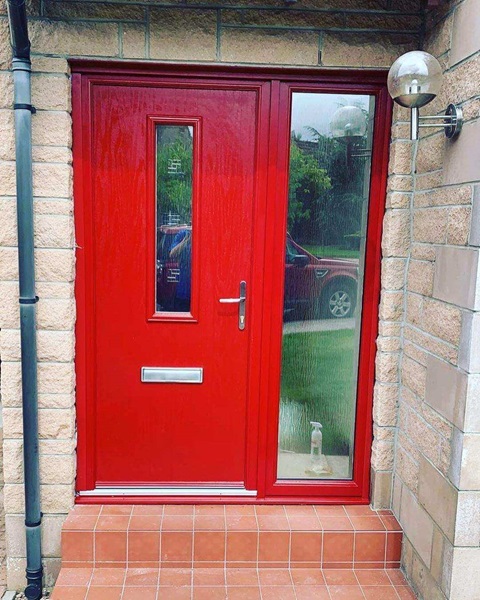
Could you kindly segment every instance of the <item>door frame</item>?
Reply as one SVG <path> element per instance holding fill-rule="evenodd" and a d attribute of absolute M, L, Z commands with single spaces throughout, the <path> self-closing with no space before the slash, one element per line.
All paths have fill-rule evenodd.
<path fill-rule="evenodd" d="M 282 315 L 265 312 L 261 323 L 251 323 L 259 332 L 258 344 L 250 355 L 249 404 L 247 419 L 248 451 L 245 480 L 247 489 L 257 489 L 256 497 L 127 495 L 114 497 L 97 495 L 77 496 L 77 503 L 278 503 L 367 504 L 369 497 L 374 373 L 380 290 L 381 234 L 386 193 L 392 104 L 386 88 L 387 70 L 346 70 L 167 64 L 85 60 L 71 60 L 72 88 L 74 190 L 74 210 L 77 250 L 75 289 L 77 307 L 76 338 L 76 404 L 78 429 L 76 490 L 90 490 L 94 481 L 94 456 L 95 432 L 91 426 L 93 402 L 89 401 L 95 366 L 86 359 L 93 350 L 87 315 L 93 314 L 94 304 L 88 269 L 93 264 L 91 215 L 90 124 L 91 84 L 100 81 L 128 85 L 147 85 L 161 81 L 174 85 L 226 87 L 257 90 L 259 94 L 259 111 L 270 111 L 270 123 L 279 124 L 281 111 L 289 110 L 279 88 L 328 93 L 361 93 L 374 95 L 376 99 L 373 150 L 364 280 L 361 344 L 358 386 L 353 480 L 346 482 L 305 482 L 281 484 L 272 481 L 272 469 L 276 469 L 276 436 L 278 416 L 278 390 L 280 378 L 281 328 L 277 322 Z M 254 245 L 255 259 L 265 265 L 263 291 L 257 283 L 257 294 L 253 301 L 268 307 L 274 294 L 280 294 L 284 279 L 279 276 L 280 263 L 278 253 L 285 241 L 286 230 L 288 173 L 284 162 L 288 157 L 289 123 L 282 128 L 270 126 L 258 132 L 258 140 L 268 139 L 262 160 L 267 168 L 258 190 L 257 223 Z M 284 210 L 272 209 L 282 201 Z M 267 83 L 271 88 L 272 94 L 265 93 Z M 270 210 L 272 227 L 267 217 Z"/>

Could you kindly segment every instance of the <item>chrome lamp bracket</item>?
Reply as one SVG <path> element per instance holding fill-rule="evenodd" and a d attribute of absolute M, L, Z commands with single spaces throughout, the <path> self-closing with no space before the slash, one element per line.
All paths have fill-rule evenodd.
<path fill-rule="evenodd" d="M 462 108 L 454 104 L 449 104 L 444 115 L 420 116 L 418 107 L 411 109 L 411 140 L 418 140 L 419 128 L 444 128 L 445 134 L 447 138 L 452 139 L 459 135 L 463 125 L 463 113 Z"/>

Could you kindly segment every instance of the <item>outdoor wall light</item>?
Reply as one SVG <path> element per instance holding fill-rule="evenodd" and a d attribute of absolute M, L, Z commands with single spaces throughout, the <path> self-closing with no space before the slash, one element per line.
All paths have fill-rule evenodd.
<path fill-rule="evenodd" d="M 330 127 L 333 138 L 343 140 L 346 142 L 354 142 L 362 139 L 365 135 L 367 127 L 366 115 L 361 109 L 355 106 L 343 106 L 335 111 L 330 122 Z"/>
<path fill-rule="evenodd" d="M 419 51 L 412 51 L 404 54 L 395 61 L 389 70 L 387 84 L 389 92 L 394 101 L 404 107 L 411 109 L 411 119 L 410 136 L 412 140 L 417 140 L 419 127 L 443 127 L 448 138 L 453 138 L 459 134 L 463 123 L 462 108 L 453 104 L 449 104 L 444 115 L 424 116 L 419 116 L 419 109 L 433 100 L 438 94 L 441 88 L 443 76 L 441 65 L 436 58 L 427 52 Z"/>

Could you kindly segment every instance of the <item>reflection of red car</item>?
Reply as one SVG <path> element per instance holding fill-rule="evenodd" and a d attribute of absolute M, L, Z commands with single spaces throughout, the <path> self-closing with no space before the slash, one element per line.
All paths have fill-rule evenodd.
<path fill-rule="evenodd" d="M 289 235 L 287 236 L 284 308 L 285 315 L 298 312 L 315 317 L 344 318 L 353 316 L 356 304 L 357 290 L 358 262 L 353 260 L 326 258 L 317 258 L 299 245 Z"/>
<path fill-rule="evenodd" d="M 176 292 L 176 287 L 179 280 L 180 272 L 178 262 L 175 258 L 171 258 L 170 255 L 175 237 L 179 233 L 186 230 L 191 230 L 191 226 L 183 225 L 162 225 L 157 230 L 157 289 L 156 293 L 157 301 L 157 311 L 172 311 Z"/>
<path fill-rule="evenodd" d="M 352 317 L 355 308 L 357 291 L 357 262 L 350 260 L 317 258 L 299 245 L 288 234 L 286 248 L 285 291 L 284 312 L 286 316 L 295 313 L 302 313 L 302 316 L 339 318 Z M 177 260 L 170 257 L 175 236 L 182 231 L 191 230 L 191 226 L 183 225 L 161 225 L 157 231 L 157 311 L 172 311 L 180 272 Z"/>

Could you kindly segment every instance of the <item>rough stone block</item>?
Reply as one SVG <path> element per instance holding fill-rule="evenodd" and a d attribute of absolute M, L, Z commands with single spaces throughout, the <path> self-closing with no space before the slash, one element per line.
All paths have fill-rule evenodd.
<path fill-rule="evenodd" d="M 458 345 L 460 339 L 460 335 L 462 320 L 462 313 L 459 309 L 455 307 L 436 300 L 425 298 L 423 305 L 423 327 L 425 331 L 454 345 Z"/>
<path fill-rule="evenodd" d="M 404 259 L 392 258 L 382 259 L 381 284 L 383 290 L 399 290 L 403 288 L 405 279 L 405 270 L 406 262 Z"/>
<path fill-rule="evenodd" d="M 428 208 L 426 209 L 415 209 L 413 219 L 413 239 L 417 242 L 423 242 L 441 244 L 445 243 L 448 223 L 448 209 L 444 208 Z"/>
<path fill-rule="evenodd" d="M 33 168 L 33 175 L 34 195 L 38 197 L 43 197 L 70 198 L 72 193 L 72 167 L 67 164 L 50 164 L 34 163 Z"/>
<path fill-rule="evenodd" d="M 221 57 L 222 61 L 237 63 L 279 64 L 318 65 L 318 34 L 312 32 L 245 29 L 230 28 L 222 31 L 221 42 Z"/>
<path fill-rule="evenodd" d="M 124 23 L 122 27 L 122 54 L 124 58 L 128 58 L 137 59 L 146 58 L 146 30 L 144 24 L 128 24 Z"/>
<path fill-rule="evenodd" d="M 37 109 L 46 110 L 71 111 L 71 106 L 70 96 L 71 94 L 70 83 L 67 77 L 64 75 L 48 74 L 37 74 L 32 77 L 32 102 Z"/>
<path fill-rule="evenodd" d="M 181 60 L 212 61 L 216 59 L 217 37 L 217 20 L 215 11 L 198 9 L 190 9 L 182 8 L 182 10 L 167 8 L 163 9 L 152 9 L 149 34 L 150 46 L 150 58 L 173 60 Z"/>
<path fill-rule="evenodd" d="M 13 110 L 4 109 L 0 111 L 0 131 L 2 131 L 2 137 L 0 141 L 0 160 L 5 161 L 11 161 L 15 160 L 15 147 L 14 124 L 14 117 Z M 1 38 L 0 40 L 0 53 L 1 51 Z M 1 30 L 0 32 L 0 38 L 1 36 Z"/>
<path fill-rule="evenodd" d="M 113 57 L 118 56 L 118 25 L 111 23 L 87 23 L 38 20 L 29 22 L 29 27 L 31 42 L 37 53 L 61 56 L 108 56 Z"/>
<path fill-rule="evenodd" d="M 387 33 L 383 34 L 369 33 L 348 34 L 328 32 L 324 37 L 322 53 L 322 63 L 327 66 L 372 67 L 389 67 L 399 55 L 416 48 L 417 44 L 416 40 L 409 36 Z"/>
<path fill-rule="evenodd" d="M 43 214 L 35 216 L 35 239 L 36 247 L 51 248 L 61 248 L 68 249 L 73 248 L 74 242 L 74 229 L 73 218 L 69 216 L 59 215 L 47 215 Z"/>
<path fill-rule="evenodd" d="M 412 260 L 410 260 L 408 269 L 407 290 L 426 296 L 431 296 L 433 291 L 434 275 L 434 266 L 431 262 Z"/>
<path fill-rule="evenodd" d="M 383 257 L 407 257 L 409 252 L 410 240 L 410 215 L 408 210 L 392 210 L 385 214 L 383 231 L 382 246 Z"/>
<path fill-rule="evenodd" d="M 390 147 L 389 174 L 408 175 L 412 173 L 412 143 L 405 141 L 397 141 L 392 143 Z"/>
<path fill-rule="evenodd" d="M 32 140 L 34 145 L 50 146 L 48 145 L 57 146 L 71 147 L 72 143 L 72 123 L 70 113 L 56 110 L 57 111 L 42 111 L 37 113 L 32 121 Z"/>

